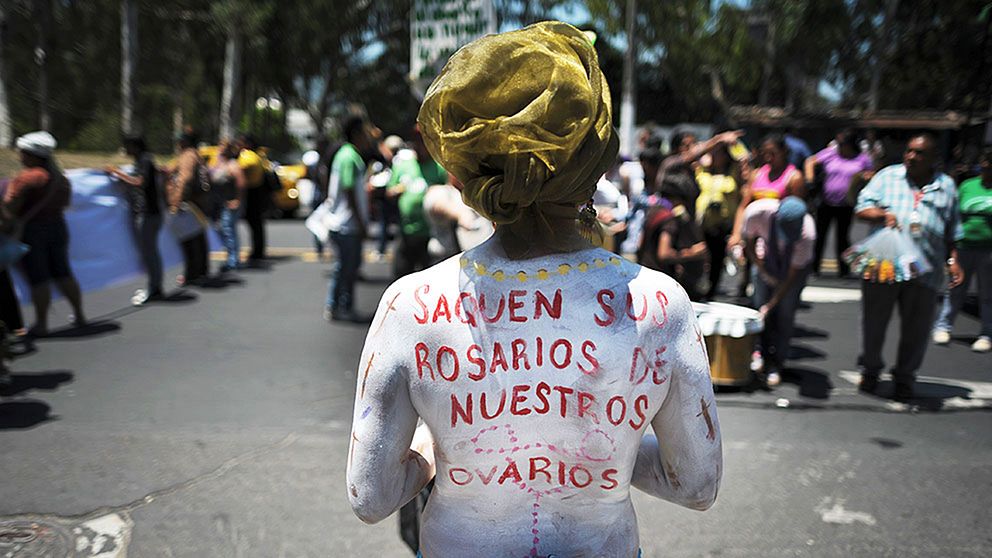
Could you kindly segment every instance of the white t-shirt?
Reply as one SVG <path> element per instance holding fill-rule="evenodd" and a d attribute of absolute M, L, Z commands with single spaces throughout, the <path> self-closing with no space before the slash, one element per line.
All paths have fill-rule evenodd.
<path fill-rule="evenodd" d="M 685 290 L 666 275 L 640 267 L 600 248 L 527 260 L 507 260 L 496 236 L 474 249 L 397 281 L 385 293 L 371 325 L 359 365 L 348 476 L 348 495 L 358 516 L 374 523 L 392 513 L 427 482 L 419 460 L 407 451 L 419 416 L 433 432 L 437 467 L 436 484 L 423 518 L 421 548 L 425 556 L 452 556 L 483 547 L 485 556 L 635 556 L 638 548 L 637 526 L 629 493 L 631 484 L 649 493 L 696 509 L 705 509 L 715 497 L 722 466 L 720 435 L 705 345 Z M 659 436 L 645 435 L 650 424 Z"/>

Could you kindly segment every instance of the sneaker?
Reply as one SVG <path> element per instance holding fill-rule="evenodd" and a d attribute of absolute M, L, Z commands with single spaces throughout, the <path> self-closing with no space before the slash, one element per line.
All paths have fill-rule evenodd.
<path fill-rule="evenodd" d="M 943 330 L 935 330 L 932 334 L 932 339 L 935 344 L 940 345 L 948 345 L 951 339 L 949 331 Z"/>
<path fill-rule="evenodd" d="M 992 339 L 988 336 L 980 336 L 971 346 L 971 350 L 977 352 L 982 353 L 986 353 L 992 351 Z"/>
<path fill-rule="evenodd" d="M 766 385 L 769 387 L 774 387 L 779 385 L 781 381 L 780 372 L 773 370 L 767 374 L 766 379 Z"/>

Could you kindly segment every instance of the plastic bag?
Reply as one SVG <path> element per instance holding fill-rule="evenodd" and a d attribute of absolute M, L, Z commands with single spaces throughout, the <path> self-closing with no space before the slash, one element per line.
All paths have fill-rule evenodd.
<path fill-rule="evenodd" d="M 933 268 L 908 233 L 889 227 L 879 230 L 852 246 L 842 254 L 842 258 L 849 264 L 851 271 L 867 281 L 879 283 L 891 283 L 908 281 L 930 272 Z"/>

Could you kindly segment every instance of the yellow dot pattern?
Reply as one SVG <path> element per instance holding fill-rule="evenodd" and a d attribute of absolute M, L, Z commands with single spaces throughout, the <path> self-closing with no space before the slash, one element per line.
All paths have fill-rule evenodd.
<path fill-rule="evenodd" d="M 610 257 L 607 261 L 597 257 L 591 262 L 581 262 L 573 266 L 569 264 L 560 264 L 554 272 L 543 268 L 531 273 L 520 271 L 508 273 L 502 270 L 490 271 L 485 264 L 462 257 L 459 262 L 460 269 L 472 269 L 477 276 L 483 277 L 487 276 L 498 282 L 502 282 L 508 279 L 515 279 L 520 283 L 525 283 L 530 280 L 536 280 L 545 281 L 551 278 L 553 274 L 560 276 L 566 276 L 574 270 L 585 273 L 592 269 L 602 269 L 610 265 L 620 267 L 623 261 L 618 257 Z"/>

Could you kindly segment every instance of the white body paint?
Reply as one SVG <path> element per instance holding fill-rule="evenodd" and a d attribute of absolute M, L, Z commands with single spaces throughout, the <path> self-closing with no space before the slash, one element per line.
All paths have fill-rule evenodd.
<path fill-rule="evenodd" d="M 347 478 L 349 497 L 356 514 L 368 523 L 383 520 L 415 495 L 429 479 L 435 455 L 437 480 L 423 518 L 421 549 L 426 558 L 464 555 L 466 548 L 481 556 L 635 557 L 639 546 L 637 522 L 629 496 L 630 485 L 681 505 L 702 510 L 714 503 L 722 472 L 721 439 L 705 347 L 687 296 L 674 280 L 597 248 L 529 260 L 506 260 L 495 237 L 476 248 L 397 282 L 385 292 L 368 334 L 360 365 Z M 434 435 L 434 456 L 409 450 L 419 415 Z M 650 424 L 657 435 L 645 434 Z"/>

